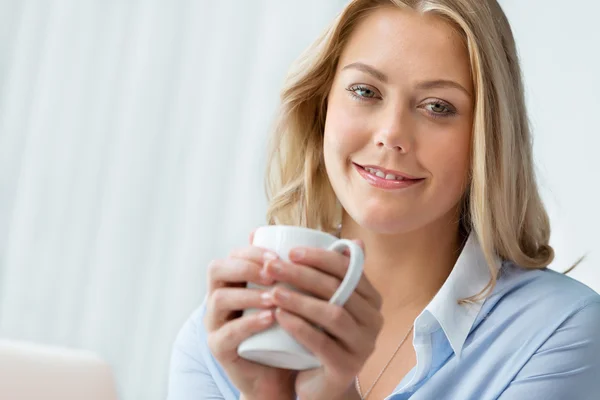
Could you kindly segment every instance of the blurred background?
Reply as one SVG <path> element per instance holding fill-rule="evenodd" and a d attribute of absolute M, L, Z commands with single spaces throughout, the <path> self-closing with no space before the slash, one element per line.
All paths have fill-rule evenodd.
<path fill-rule="evenodd" d="M 263 223 L 266 206 L 263 187 L 266 137 L 278 102 L 279 89 L 290 63 L 311 43 L 343 6 L 346 0 L 162 0 L 0 0 L 0 337 L 94 350 L 114 368 L 121 399 L 165 399 L 171 346 L 180 326 L 205 295 L 205 267 L 211 259 L 225 256 L 231 249 L 245 244 L 250 230 Z M 580 0 L 574 8 L 558 0 L 500 0 L 509 17 L 520 49 L 535 140 L 535 155 L 541 187 L 554 226 L 552 241 L 558 255 L 551 267 L 562 272 L 583 255 L 588 255 L 571 276 L 600 291 L 600 192 L 595 177 L 600 170 L 600 97 L 600 35 L 595 27 L 600 5 L 596 0 Z"/>

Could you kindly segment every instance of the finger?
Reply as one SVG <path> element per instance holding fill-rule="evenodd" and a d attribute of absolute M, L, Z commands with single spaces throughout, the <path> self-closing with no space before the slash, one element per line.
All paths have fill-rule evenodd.
<path fill-rule="evenodd" d="M 233 361 L 238 359 L 237 350 L 239 344 L 249 337 L 268 328 L 274 322 L 273 311 L 267 310 L 258 313 L 237 318 L 227 323 L 217 330 L 208 335 L 207 342 L 212 353 L 219 361 Z"/>
<path fill-rule="evenodd" d="M 302 345 L 318 358 L 325 367 L 340 369 L 349 364 L 349 358 L 347 352 L 332 338 L 325 333 L 311 325 L 302 318 L 286 311 L 278 308 L 275 313 L 275 318 L 282 328 L 292 336 Z"/>
<path fill-rule="evenodd" d="M 352 242 L 356 243 L 361 249 L 363 252 L 364 254 L 365 250 L 364 243 L 362 240 L 358 239 L 353 239 Z M 347 247 L 342 253 L 344 255 L 349 257 L 350 255 L 350 251 Z"/>
<path fill-rule="evenodd" d="M 254 234 L 255 236 L 256 229 L 255 229 L 250 233 L 249 238 L 249 244 L 252 244 L 254 239 Z"/>
<path fill-rule="evenodd" d="M 384 321 L 380 311 L 380 306 L 378 307 L 370 303 L 364 298 L 355 292 L 352 294 L 344 305 L 344 307 L 356 322 L 360 325 L 366 327 L 373 327 L 380 331 Z"/>
<path fill-rule="evenodd" d="M 304 247 L 299 247 L 291 250 L 289 254 L 290 261 L 315 267 L 326 273 L 341 279 L 345 276 L 349 262 L 349 257 L 338 252 L 320 248 Z"/>
<path fill-rule="evenodd" d="M 329 334 L 335 338 L 349 351 L 353 352 L 358 345 L 356 341 L 358 327 L 356 323 L 346 310 L 342 307 L 280 287 L 276 287 L 272 291 L 275 305 L 302 318 L 308 322 L 319 326 L 326 330 Z"/>
<path fill-rule="evenodd" d="M 209 293 L 211 293 L 215 290 L 229 284 L 252 282 L 261 285 L 271 285 L 274 281 L 265 273 L 260 273 L 264 270 L 262 263 L 257 263 L 247 259 L 230 257 L 222 260 L 215 260 L 210 263 L 208 267 Z"/>
<path fill-rule="evenodd" d="M 288 283 L 301 291 L 309 293 L 321 299 L 328 300 L 332 296 L 339 286 L 341 282 L 339 278 L 327 274 L 317 269 L 307 266 L 281 260 L 271 260 L 264 264 L 264 271 L 275 281 Z"/>
<path fill-rule="evenodd" d="M 234 258 L 239 258 L 243 259 L 257 263 L 262 264 L 264 261 L 265 254 L 268 254 L 267 258 L 269 257 L 273 258 L 277 258 L 277 254 L 274 252 L 267 249 L 251 245 L 245 247 L 239 248 L 232 251 L 229 255 L 229 257 Z"/>
<path fill-rule="evenodd" d="M 361 279 L 358 286 L 360 286 L 362 292 L 363 290 L 365 294 L 362 295 L 368 303 L 373 305 L 377 310 L 380 310 L 383 302 L 381 294 L 379 292 L 371 282 L 364 272 L 363 273 Z"/>
<path fill-rule="evenodd" d="M 362 250 L 364 252 L 365 252 L 365 248 L 364 243 L 361 239 L 353 239 L 352 241 L 358 245 Z"/>
<path fill-rule="evenodd" d="M 305 293 L 308 293 L 322 300 L 329 300 L 333 295 L 341 283 L 339 279 L 324 273 L 314 268 L 287 262 L 280 260 L 274 260 L 265 264 L 265 270 L 275 281 L 287 283 Z M 371 304 L 355 291 L 344 305 L 344 306 L 359 324 L 368 326 L 372 324 L 378 324 L 378 316 L 373 314 L 375 310 L 380 310 L 376 304 Z"/>
<path fill-rule="evenodd" d="M 272 297 L 268 291 L 256 289 L 238 288 L 227 288 L 219 288 L 209 295 L 207 301 L 206 328 L 210 331 L 218 329 L 228 320 L 232 319 L 233 313 L 252 308 L 268 308 L 273 306 Z"/>
<path fill-rule="evenodd" d="M 339 279 L 343 279 L 347 271 L 349 260 L 347 256 L 337 252 L 319 248 L 298 248 L 292 250 L 289 256 L 290 260 L 296 263 L 314 267 L 322 271 Z M 365 298 L 369 302 L 375 304 L 380 300 L 378 293 L 370 282 L 364 275 L 359 282 L 355 291 Z"/>

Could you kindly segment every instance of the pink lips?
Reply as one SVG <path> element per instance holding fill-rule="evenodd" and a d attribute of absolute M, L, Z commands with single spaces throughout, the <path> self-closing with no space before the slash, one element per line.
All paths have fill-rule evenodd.
<path fill-rule="evenodd" d="M 361 166 L 357 164 L 353 164 L 358 173 L 371 185 L 378 188 L 386 190 L 393 190 L 402 189 L 413 186 L 419 183 L 425 179 L 422 178 L 408 179 L 408 176 L 403 180 L 389 180 L 378 176 L 371 173 L 366 170 Z M 389 172 L 397 176 L 404 176 L 406 175 L 391 172 Z M 371 168 L 381 169 L 377 167 L 368 167 Z M 382 170 L 383 173 L 388 171 Z"/>

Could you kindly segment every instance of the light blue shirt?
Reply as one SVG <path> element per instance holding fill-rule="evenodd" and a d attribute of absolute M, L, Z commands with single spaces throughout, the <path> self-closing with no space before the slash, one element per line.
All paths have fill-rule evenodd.
<path fill-rule="evenodd" d="M 498 261 L 499 275 L 497 284 L 492 294 L 476 305 L 458 305 L 456 300 L 476 294 L 488 284 L 490 274 L 476 237 L 472 233 L 451 273 L 436 295 L 414 322 L 413 344 L 417 359 L 415 367 L 404 377 L 398 376 L 398 385 L 386 400 L 430 400 L 434 399 L 469 400 L 596 400 L 600 399 L 600 296 L 585 285 L 552 270 L 526 270 L 511 263 Z M 202 320 L 206 308 L 203 303 L 191 316 L 179 333 L 172 351 L 168 400 L 237 400 L 240 394 L 209 350 Z"/>

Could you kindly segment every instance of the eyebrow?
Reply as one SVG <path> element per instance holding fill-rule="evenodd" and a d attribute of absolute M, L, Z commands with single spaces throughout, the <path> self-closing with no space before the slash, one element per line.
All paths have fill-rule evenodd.
<path fill-rule="evenodd" d="M 359 62 L 355 62 L 345 66 L 342 70 L 351 69 L 355 69 L 366 73 L 372 76 L 378 80 L 384 83 L 388 83 L 388 77 L 384 73 L 369 65 Z"/>
<path fill-rule="evenodd" d="M 417 86 L 418 89 L 428 89 L 450 87 L 455 88 L 460 90 L 470 97 L 473 95 L 463 86 L 455 81 L 443 79 L 438 79 L 436 80 L 426 81 L 420 82 Z M 370 75 L 376 79 L 386 84 L 389 80 L 386 74 L 367 64 L 360 62 L 355 62 L 345 66 L 342 70 L 351 69 L 355 69 L 361 71 Z"/>
<path fill-rule="evenodd" d="M 463 86 L 455 81 L 442 79 L 427 81 L 422 82 L 417 85 L 417 88 L 422 89 L 426 89 L 441 88 L 448 87 L 455 88 L 464 92 L 467 96 L 472 97 L 471 93 Z"/>

